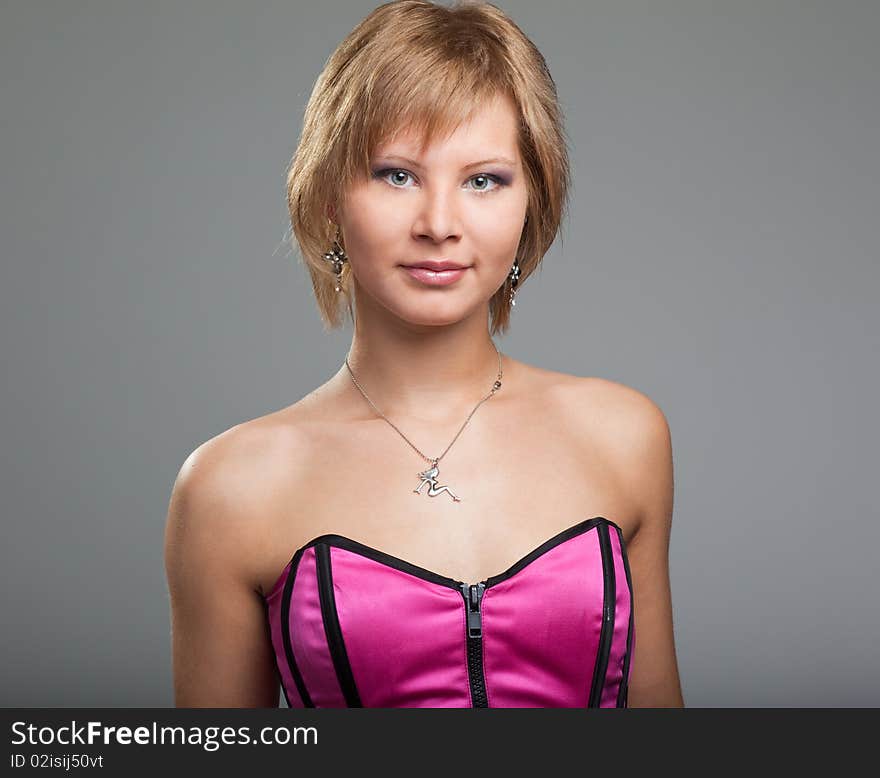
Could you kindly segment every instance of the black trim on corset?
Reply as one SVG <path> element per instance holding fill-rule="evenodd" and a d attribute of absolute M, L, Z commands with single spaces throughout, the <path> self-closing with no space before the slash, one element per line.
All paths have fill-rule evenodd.
<path fill-rule="evenodd" d="M 273 659 L 274 673 L 279 686 L 282 692 L 288 708 L 292 707 L 285 686 L 281 670 L 279 666 L 277 654 L 273 647 Z M 271 644 L 272 639 L 272 632 L 271 628 L 268 603 L 264 596 L 263 601 L 263 609 L 266 620 L 266 636 Z"/>
<path fill-rule="evenodd" d="M 309 542 L 304 548 L 314 547 L 318 549 L 321 545 L 334 546 L 372 560 L 391 568 L 399 570 L 424 580 L 458 590 L 460 584 L 451 578 L 436 573 L 344 536 L 336 534 L 326 534 Z"/>
<path fill-rule="evenodd" d="M 603 517 L 592 517 L 564 530 L 549 539 L 515 563 L 502 573 L 489 577 L 486 581 L 486 588 L 490 587 L 509 579 L 555 547 L 597 526 L 608 524 L 617 525 Z"/>
<path fill-rule="evenodd" d="M 337 612 L 332 577 L 332 565 L 329 545 L 322 543 L 315 546 L 318 584 L 321 609 L 327 643 L 330 650 L 339 685 L 343 693 L 347 707 L 354 708 L 363 707 L 358 692 L 345 646 Z"/>
<path fill-rule="evenodd" d="M 304 549 L 299 549 L 292 559 L 282 595 L 281 610 L 280 616 L 281 620 L 281 631 L 286 659 L 304 707 L 309 708 L 315 707 L 306 688 L 293 652 L 290 631 L 290 610 L 291 600 L 294 583 Z M 289 707 L 290 701 L 282 681 L 282 688 Z"/>
<path fill-rule="evenodd" d="M 628 693 L 628 680 L 633 647 L 634 627 L 634 601 L 630 567 L 622 532 L 619 528 L 617 530 L 621 548 L 621 553 L 630 600 L 630 611 L 626 647 L 626 653 L 623 666 L 623 674 L 617 700 L 617 707 L 627 707 Z"/>
<path fill-rule="evenodd" d="M 317 547 L 322 544 L 341 548 L 427 581 L 459 591 L 462 583 L 467 583 L 434 572 L 340 534 L 328 533 L 315 538 L 299 549 L 296 553 L 300 553 L 311 547 Z M 488 588 L 511 577 L 556 546 L 599 525 L 606 524 L 621 530 L 616 523 L 604 517 L 597 516 L 582 521 L 562 531 L 544 542 L 512 565 L 505 571 L 481 581 Z"/>
<path fill-rule="evenodd" d="M 613 551 L 611 547 L 608 524 L 603 524 L 598 527 L 598 536 L 602 560 L 604 588 L 603 597 L 603 615 L 602 624 L 588 707 L 592 708 L 601 706 L 602 692 L 605 684 L 606 674 L 614 628 L 616 595 L 616 588 Z"/>

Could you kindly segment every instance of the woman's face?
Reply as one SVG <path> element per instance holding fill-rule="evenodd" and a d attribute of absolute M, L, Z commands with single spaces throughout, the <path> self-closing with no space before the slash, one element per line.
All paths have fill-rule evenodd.
<path fill-rule="evenodd" d="M 528 194 L 518 147 L 517 115 L 511 99 L 501 95 L 445 139 L 435 139 L 419 157 L 417 138 L 404 134 L 379 146 L 371 159 L 371 177 L 350 187 L 336 214 L 358 291 L 401 318 L 416 324 L 449 324 L 479 311 L 504 282 L 512 266 L 524 225 Z M 406 269 L 429 260 L 453 262 L 466 269 L 450 274 L 426 275 L 424 271 Z"/>

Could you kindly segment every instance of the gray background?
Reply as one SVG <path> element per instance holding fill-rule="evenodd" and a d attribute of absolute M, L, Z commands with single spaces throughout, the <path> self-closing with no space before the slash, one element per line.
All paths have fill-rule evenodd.
<path fill-rule="evenodd" d="M 511 333 L 498 346 L 515 357 L 551 369 L 618 380 L 648 394 L 665 412 L 672 428 L 676 478 L 671 567 L 677 649 L 685 699 L 689 706 L 867 706 L 880 704 L 880 601 L 876 577 L 878 538 L 878 201 L 880 197 L 880 2 L 625 2 L 499 2 L 547 56 L 565 108 L 575 181 L 570 219 L 542 267 L 520 290 Z M 3 589 L 0 704 L 7 706 L 171 706 L 169 608 L 162 556 L 165 514 L 174 476 L 190 450 L 228 427 L 292 403 L 332 375 L 343 361 L 351 329 L 323 334 L 305 270 L 289 252 L 283 173 L 298 139 L 304 106 L 325 58 L 376 2 L 3 2 L 0 12 L 0 165 L 2 403 Z"/>

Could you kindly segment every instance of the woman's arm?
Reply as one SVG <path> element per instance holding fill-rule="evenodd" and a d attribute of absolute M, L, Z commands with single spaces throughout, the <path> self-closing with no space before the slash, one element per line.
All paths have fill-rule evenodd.
<path fill-rule="evenodd" d="M 253 547 L 254 526 L 248 521 L 247 486 L 241 468 L 236 468 L 222 439 L 213 439 L 192 453 L 183 465 L 172 490 L 165 535 L 165 562 L 170 596 L 174 690 L 176 707 L 278 707 L 280 690 L 262 598 L 246 574 L 247 549 Z"/>
<path fill-rule="evenodd" d="M 629 400 L 620 442 L 627 444 L 619 448 L 626 474 L 625 481 L 630 484 L 639 508 L 639 526 L 627 549 L 631 570 L 634 601 L 635 644 L 630 673 L 628 707 L 684 707 L 675 651 L 669 567 L 669 546 L 673 508 L 673 463 L 670 431 L 664 413 L 642 393 L 635 393 Z"/>

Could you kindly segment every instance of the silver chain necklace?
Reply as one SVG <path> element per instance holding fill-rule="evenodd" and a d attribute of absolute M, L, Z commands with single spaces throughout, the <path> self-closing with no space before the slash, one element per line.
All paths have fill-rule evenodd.
<path fill-rule="evenodd" d="M 457 439 L 480 405 L 494 395 L 501 387 L 503 374 L 501 353 L 492 341 L 498 357 L 499 365 L 498 376 L 489 393 L 481 399 L 470 413 L 457 433 L 446 449 L 439 457 L 433 458 L 427 456 L 422 452 L 404 435 L 400 429 L 384 415 L 368 396 L 357 380 L 350 366 L 347 355 L 345 362 L 352 379 L 360 392 L 378 414 L 400 434 L 406 441 L 431 467 L 417 474 L 421 481 L 418 487 L 412 491 L 420 494 L 425 485 L 428 485 L 427 496 L 435 497 L 447 491 L 455 502 L 460 502 L 461 498 L 454 493 L 448 485 L 438 485 L 439 468 L 438 463 L 446 454 Z"/>

